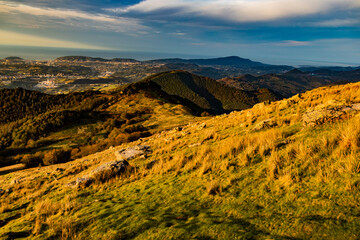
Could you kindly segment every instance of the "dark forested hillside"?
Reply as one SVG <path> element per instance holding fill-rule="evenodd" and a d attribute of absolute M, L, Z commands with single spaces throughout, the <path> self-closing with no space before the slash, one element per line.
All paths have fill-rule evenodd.
<path fill-rule="evenodd" d="M 83 101 L 87 98 L 94 96 L 98 92 L 88 91 L 68 94 L 62 95 L 50 95 L 42 93 L 35 91 L 26 90 L 21 88 L 15 89 L 0 89 L 0 123 L 6 123 L 14 121 L 21 119 L 25 117 L 34 116 L 52 110 L 58 110 L 74 106 L 78 106 L 85 103 Z"/>
<path fill-rule="evenodd" d="M 259 102 L 266 101 L 272 101 L 282 98 L 280 96 L 267 89 L 256 90 L 252 91 L 244 91 L 227 86 L 207 77 L 202 77 L 183 71 L 172 71 L 153 75 L 142 81 L 131 85 L 124 89 L 127 91 L 134 88 L 146 90 L 151 86 L 152 94 L 160 94 L 161 91 L 162 96 L 166 95 L 177 99 L 181 104 L 185 105 L 198 112 L 200 110 L 215 114 L 219 114 L 236 110 L 240 110 L 248 108 Z"/>
<path fill-rule="evenodd" d="M 336 71 L 325 69 L 321 69 L 311 72 L 304 72 L 297 69 L 294 69 L 283 74 L 267 74 L 260 76 L 254 76 L 247 74 L 242 76 L 231 78 L 224 78 L 217 81 L 223 83 L 229 86 L 244 90 L 255 90 L 261 88 L 267 88 L 271 89 L 285 97 L 290 97 L 298 93 L 301 93 L 321 86 L 340 83 L 340 84 L 360 81 L 360 70 L 344 71 Z"/>

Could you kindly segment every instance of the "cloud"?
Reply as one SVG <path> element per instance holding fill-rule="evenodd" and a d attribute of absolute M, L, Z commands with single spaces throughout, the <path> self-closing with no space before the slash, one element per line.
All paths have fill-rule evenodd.
<path fill-rule="evenodd" d="M 360 24 L 360 19 L 335 19 L 331 20 L 328 20 L 315 23 L 313 25 L 317 27 L 337 27 L 354 26 L 359 26 Z"/>
<path fill-rule="evenodd" d="M 311 45 L 311 42 L 309 41 L 300 41 L 290 40 L 286 40 L 275 44 L 277 46 L 293 47 L 302 46 L 307 46 Z"/>
<path fill-rule="evenodd" d="M 56 19 L 63 21 L 68 25 L 79 26 L 88 26 L 98 28 L 108 29 L 115 30 L 118 32 L 139 31 L 139 32 L 144 31 L 149 28 L 141 24 L 139 20 L 123 17 L 116 17 L 104 14 L 96 14 L 88 13 L 83 11 L 67 9 L 46 8 L 40 7 L 36 7 L 22 4 L 18 4 L 0 1 L 0 12 L 4 13 L 13 14 L 21 14 L 23 15 L 17 16 L 17 20 L 12 21 L 17 23 L 21 22 L 21 18 L 24 18 L 23 14 L 34 16 L 38 18 L 42 17 L 53 20 Z M 27 25 L 26 21 L 23 25 Z M 86 24 L 90 22 L 93 24 Z"/>
<path fill-rule="evenodd" d="M 34 35 L 18 33 L 9 31 L 0 30 L 0 45 L 23 46 L 31 46 L 48 47 L 65 48 L 88 49 L 98 49 L 105 50 L 105 49 L 109 50 L 109 48 L 100 47 L 98 46 L 81 43 L 76 42 L 66 41 L 38 36 Z"/>
<path fill-rule="evenodd" d="M 270 0 L 210 0 L 206 1 L 202 0 L 145 0 L 137 4 L 124 8 L 107 9 L 111 11 L 124 14 L 127 13 L 138 13 L 149 14 L 159 12 L 163 15 L 169 12 L 168 16 L 176 17 L 180 15 L 187 16 L 213 18 L 242 23 L 243 22 L 258 22 L 305 16 L 315 14 L 321 14 L 333 11 L 346 10 L 351 10 L 355 8 L 360 8 L 360 0 Z"/>

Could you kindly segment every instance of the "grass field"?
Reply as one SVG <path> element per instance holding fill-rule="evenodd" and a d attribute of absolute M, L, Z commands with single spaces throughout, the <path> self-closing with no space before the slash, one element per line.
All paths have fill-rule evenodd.
<path fill-rule="evenodd" d="M 160 115 L 147 121 L 149 126 L 167 124 L 163 131 L 150 137 L 100 152 L 68 163 L 19 171 L 0 176 L 0 189 L 10 189 L 0 197 L 0 236 L 5 239 L 20 237 L 32 239 L 327 239 L 358 239 L 360 232 L 360 157 L 360 116 L 356 109 L 336 118 L 328 117 L 314 125 L 306 125 L 303 120 L 307 113 L 331 109 L 336 113 L 340 107 L 348 107 L 360 102 L 360 83 L 320 88 L 292 98 L 269 104 L 258 104 L 251 109 L 215 117 L 200 118 Z M 86 175 L 101 164 L 115 160 L 114 151 L 137 144 L 149 145 L 154 151 L 146 158 L 136 158 L 128 162 L 134 167 L 133 171 L 102 183 L 95 183 L 85 188 L 72 188 L 66 184 Z M 169 105 L 166 111 L 180 113 L 182 108 Z M 180 124 L 183 129 L 172 129 Z M 138 100 L 137 104 L 147 104 Z"/>

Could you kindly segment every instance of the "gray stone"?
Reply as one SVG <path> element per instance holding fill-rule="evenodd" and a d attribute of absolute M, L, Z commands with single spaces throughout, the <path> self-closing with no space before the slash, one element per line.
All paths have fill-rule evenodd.
<path fill-rule="evenodd" d="M 255 126 L 253 130 L 258 131 L 265 129 L 271 128 L 277 126 L 276 122 L 272 119 L 267 119 L 265 120 L 264 120 L 255 125 Z"/>
<path fill-rule="evenodd" d="M 352 104 L 352 109 L 358 111 L 360 111 L 360 103 L 354 103 L 356 104 Z"/>
<path fill-rule="evenodd" d="M 107 174 L 108 175 L 118 175 L 126 171 L 129 166 L 130 166 L 128 162 L 125 160 L 120 160 L 116 161 L 112 161 L 104 164 L 95 169 L 90 173 L 90 177 L 95 177 L 101 175 Z"/>
<path fill-rule="evenodd" d="M 329 109 L 319 109 L 321 110 L 316 110 L 307 112 L 303 114 L 302 119 L 303 125 L 306 126 L 314 126 L 325 123 L 325 122 L 329 122 L 339 118 L 344 114 L 344 111 L 341 111 Z"/>
<path fill-rule="evenodd" d="M 21 181 L 21 179 L 19 178 L 15 179 L 12 181 L 12 184 L 19 184 Z"/>
<path fill-rule="evenodd" d="M 78 178 L 76 179 L 75 184 L 76 187 L 88 187 L 93 181 L 93 179 L 85 176 L 86 177 Z"/>
<path fill-rule="evenodd" d="M 117 160 L 130 160 L 138 156 L 149 154 L 152 152 L 150 146 L 144 145 L 138 145 L 124 149 L 120 149 L 122 150 L 115 151 L 115 155 Z"/>

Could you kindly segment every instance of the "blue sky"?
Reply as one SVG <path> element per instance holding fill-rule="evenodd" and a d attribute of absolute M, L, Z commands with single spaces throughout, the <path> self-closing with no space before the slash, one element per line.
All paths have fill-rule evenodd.
<path fill-rule="evenodd" d="M 235 55 L 269 63 L 294 64 L 319 63 L 360 65 L 360 0 L 206 0 L 146 0 L 142 1 L 128 0 L 123 1 L 101 0 L 22 0 L 16 1 L 0 0 L 0 45 L 58 47 L 84 49 L 94 49 L 173 53 L 174 58 L 178 54 L 188 54 L 208 56 L 222 56 Z"/>

